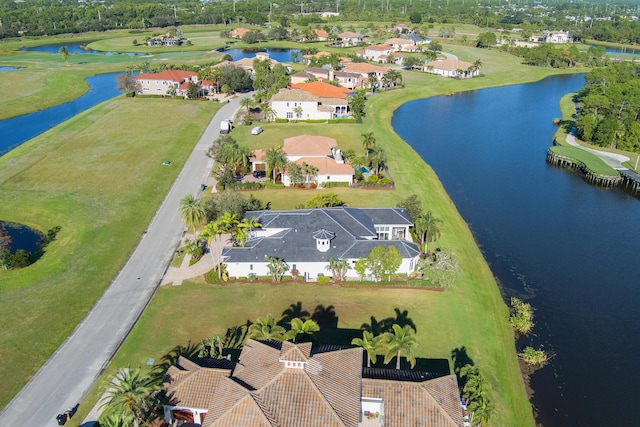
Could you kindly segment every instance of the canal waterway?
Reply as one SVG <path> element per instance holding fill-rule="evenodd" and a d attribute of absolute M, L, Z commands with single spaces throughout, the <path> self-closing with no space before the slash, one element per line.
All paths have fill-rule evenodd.
<path fill-rule="evenodd" d="M 51 128 L 96 105 L 120 94 L 116 87 L 116 77 L 121 73 L 109 73 L 88 77 L 86 80 L 89 85 L 88 92 L 72 101 L 40 111 L 0 121 L 0 156 L 19 145 L 29 140 Z"/>
<path fill-rule="evenodd" d="M 555 129 L 551 121 L 560 115 L 558 101 L 563 94 L 579 90 L 584 84 L 583 75 L 549 77 L 539 82 L 470 92 L 415 101 L 405 104 L 395 112 L 392 123 L 395 129 L 434 169 L 473 233 L 502 288 L 505 297 L 518 296 L 533 304 L 536 324 L 534 334 L 517 344 L 540 346 L 554 355 L 549 365 L 531 375 L 532 401 L 539 421 L 545 426 L 628 426 L 636 424 L 636 386 L 640 381 L 637 362 L 640 351 L 640 274 L 638 248 L 640 232 L 640 200 L 618 189 L 605 189 L 592 186 L 575 173 L 548 165 L 544 159 Z"/>

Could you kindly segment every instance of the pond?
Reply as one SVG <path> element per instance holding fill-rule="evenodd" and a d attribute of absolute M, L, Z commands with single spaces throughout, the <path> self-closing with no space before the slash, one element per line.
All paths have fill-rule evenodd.
<path fill-rule="evenodd" d="M 23 69 L 23 67 L 2 66 L 1 66 L 0 67 L 0 72 L 3 71 L 18 71 Z"/>
<path fill-rule="evenodd" d="M 257 52 L 264 52 L 268 53 L 270 58 L 279 62 L 293 62 L 294 56 L 293 58 L 294 51 L 297 55 L 300 51 L 295 49 L 288 49 L 268 48 L 266 49 L 228 49 L 221 52 L 221 53 L 226 54 L 230 54 L 233 58 L 234 61 L 247 58 L 254 58 Z"/>
<path fill-rule="evenodd" d="M 89 91 L 82 96 L 72 101 L 40 111 L 0 121 L 0 156 L 19 145 L 31 139 L 52 127 L 65 121 L 89 108 L 120 94 L 116 87 L 116 78 L 120 73 L 109 73 L 88 77 L 86 80 L 89 85 Z"/>
<path fill-rule="evenodd" d="M 92 42 L 75 42 L 73 43 L 63 43 L 30 47 L 25 47 L 20 49 L 21 51 L 42 52 L 56 54 L 58 54 L 61 47 L 65 46 L 70 54 L 91 54 L 98 55 L 98 54 L 109 55 L 144 56 L 148 54 L 139 52 L 117 52 L 99 51 L 87 48 L 86 45 Z"/>
<path fill-rule="evenodd" d="M 554 355 L 549 365 L 533 374 L 530 383 L 534 393 L 531 400 L 537 412 L 537 421 L 546 426 L 596 426 L 633 425 L 636 415 L 636 386 L 640 381 L 637 358 L 640 353 L 640 270 L 638 266 L 638 237 L 640 233 L 640 200 L 619 189 L 593 187 L 575 173 L 548 165 L 545 160 L 555 128 L 552 123 L 559 114 L 558 101 L 564 94 L 578 90 L 585 84 L 583 75 L 553 76 L 536 83 L 481 90 L 414 101 L 404 105 L 395 112 L 392 123 L 396 131 L 433 167 L 462 216 L 469 225 L 506 298 L 517 295 L 533 305 L 536 325 L 533 335 L 518 344 L 543 348 Z"/>
<path fill-rule="evenodd" d="M 0 221 L 0 229 L 4 228 L 11 238 L 11 252 L 13 253 L 21 249 L 31 253 L 35 253 L 41 249 L 45 241 L 44 236 L 41 232 L 33 230 L 25 225 Z"/>

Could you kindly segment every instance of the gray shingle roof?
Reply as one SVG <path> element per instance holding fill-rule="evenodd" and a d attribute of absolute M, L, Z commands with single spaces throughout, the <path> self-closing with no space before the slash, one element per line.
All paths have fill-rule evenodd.
<path fill-rule="evenodd" d="M 420 254 L 415 244 L 407 241 L 391 240 L 387 241 L 373 240 L 377 235 L 375 225 L 399 225 L 403 226 L 412 224 L 405 210 L 398 208 L 375 208 L 367 209 L 343 207 L 321 209 L 307 209 L 288 211 L 263 211 L 247 212 L 246 217 L 257 217 L 263 229 L 287 229 L 273 236 L 261 237 L 251 240 L 243 247 L 227 247 L 222 251 L 226 262 L 263 262 L 266 256 L 275 256 L 289 263 L 304 262 L 327 262 L 332 258 L 353 258 L 366 257 L 375 246 L 395 246 L 404 258 L 411 258 Z M 329 233 L 334 233 L 329 250 L 325 252 L 317 251 L 315 233 L 319 230 L 324 230 Z"/>

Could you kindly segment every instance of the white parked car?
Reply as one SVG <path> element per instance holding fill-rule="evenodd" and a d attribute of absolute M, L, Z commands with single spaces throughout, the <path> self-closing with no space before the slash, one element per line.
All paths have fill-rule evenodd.
<path fill-rule="evenodd" d="M 257 135 L 263 132 L 263 130 L 260 126 L 256 126 L 251 130 L 251 134 L 253 135 Z"/>

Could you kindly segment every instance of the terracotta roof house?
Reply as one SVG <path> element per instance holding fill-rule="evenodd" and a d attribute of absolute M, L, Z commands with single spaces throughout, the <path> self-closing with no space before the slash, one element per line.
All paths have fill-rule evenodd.
<path fill-rule="evenodd" d="M 299 83 L 290 89 L 282 89 L 276 94 L 271 97 L 269 104 L 274 113 L 276 118 L 285 118 L 289 120 L 327 120 L 339 117 L 347 117 L 349 114 L 349 108 L 347 97 L 341 92 L 318 89 L 315 92 L 325 95 L 332 95 L 336 94 L 341 97 L 332 97 L 318 96 L 311 92 L 307 86 L 312 83 Z M 317 82 L 312 82 L 322 84 L 337 89 L 341 89 L 325 83 Z M 304 90 L 298 86 L 303 85 Z"/>
<path fill-rule="evenodd" d="M 397 54 L 395 47 L 387 44 L 381 44 L 379 45 L 373 45 L 365 47 L 364 51 L 358 51 L 357 54 L 359 56 L 370 61 L 376 61 L 382 63 L 393 63 L 401 65 L 403 61 L 402 55 Z"/>
<path fill-rule="evenodd" d="M 453 58 L 449 58 L 447 59 L 428 62 L 424 64 L 424 71 L 430 73 L 436 74 L 447 77 L 451 77 L 470 78 L 479 75 L 479 69 L 473 68 L 473 64 Z"/>
<path fill-rule="evenodd" d="M 376 79 L 380 82 L 382 78 L 390 69 L 386 67 L 365 63 L 351 63 L 345 67 L 342 71 L 344 72 L 361 74 L 362 79 L 362 83 L 363 87 L 369 87 L 369 75 L 371 74 L 375 75 Z"/>
<path fill-rule="evenodd" d="M 247 33 L 251 31 L 251 30 L 244 28 L 237 28 L 229 31 L 229 36 L 233 38 L 241 38 Z"/>
<path fill-rule="evenodd" d="M 147 95 L 167 95 L 173 93 L 176 95 L 184 95 L 181 88 L 184 85 L 188 85 L 189 82 L 198 83 L 197 73 L 191 71 L 175 70 L 165 70 L 158 73 L 144 73 L 138 74 L 135 78 L 140 86 L 140 93 Z"/>
<path fill-rule="evenodd" d="M 336 38 L 335 44 L 341 47 L 347 47 L 354 46 L 362 42 L 363 42 L 363 37 L 361 34 L 353 32 L 347 32 L 349 31 L 338 34 Z"/>
<path fill-rule="evenodd" d="M 282 149 L 288 161 L 294 162 L 300 165 L 306 164 L 315 166 L 318 170 L 314 177 L 309 177 L 309 182 L 315 182 L 321 186 L 327 182 L 345 182 L 350 185 L 353 181 L 354 168 L 344 162 L 340 149 L 338 149 L 336 140 L 328 137 L 305 134 L 285 139 Z M 254 150 L 252 158 L 252 170 L 266 170 L 266 161 L 265 150 Z M 282 181 L 285 186 L 289 186 L 292 184 L 289 175 L 284 171 Z"/>
<path fill-rule="evenodd" d="M 163 386 L 172 403 L 164 407 L 165 420 L 170 427 L 188 422 L 207 427 L 230 426 L 253 427 L 377 427 L 388 426 L 459 427 L 463 426 L 463 414 L 455 375 L 440 376 L 412 371 L 398 371 L 393 373 L 400 379 L 379 379 L 370 377 L 368 368 L 362 368 L 363 352 L 362 348 L 345 348 L 307 343 L 295 344 L 288 342 L 263 342 L 249 339 L 244 346 L 237 363 L 229 368 L 215 368 L 203 367 L 183 357 L 167 370 Z M 401 377 L 404 372 L 422 374 L 423 380 L 414 376 L 407 380 Z"/>
<path fill-rule="evenodd" d="M 314 54 L 307 54 L 303 55 L 303 60 L 305 64 L 309 64 L 312 58 L 318 59 L 325 56 L 329 56 L 332 54 L 329 52 L 325 51 L 321 51 Z"/>
<path fill-rule="evenodd" d="M 385 44 L 391 46 L 398 52 L 410 50 L 415 45 L 413 41 L 409 39 L 399 38 L 390 38 L 385 41 Z"/>
<path fill-rule="evenodd" d="M 292 75 L 291 76 L 291 84 L 294 85 L 297 83 L 302 83 L 306 82 L 310 79 L 316 79 L 320 81 L 326 80 L 330 80 L 332 69 L 331 71 L 327 69 L 319 67 L 310 67 L 300 72 Z"/>
<path fill-rule="evenodd" d="M 351 267 L 361 258 L 366 258 L 375 247 L 395 246 L 403 260 L 396 273 L 409 274 L 413 272 L 419 258 L 419 251 L 415 243 L 410 240 L 409 228 L 413 225 L 405 210 L 398 208 L 361 208 L 335 207 L 333 208 L 292 210 L 288 211 L 263 211 L 247 212 L 246 217 L 256 217 L 263 227 L 254 230 L 244 247 L 224 247 L 222 255 L 230 277 L 246 277 L 252 273 L 261 276 L 270 276 L 266 256 L 276 256 L 287 264 L 290 269 L 297 269 L 306 280 L 315 280 L 320 276 L 328 275 L 327 266 L 331 258 L 347 260 Z M 354 270 L 349 270 L 348 277 L 356 277 Z"/>
<path fill-rule="evenodd" d="M 320 30 L 316 29 L 315 31 L 317 39 L 317 40 L 322 41 L 327 41 L 329 38 L 329 34 L 324 30 Z"/>
<path fill-rule="evenodd" d="M 253 58 L 243 58 L 239 60 L 230 63 L 237 66 L 252 74 L 255 72 L 253 66 L 255 60 L 268 60 L 270 63 L 270 67 L 272 68 L 280 62 L 270 58 L 270 55 L 266 52 L 257 52 Z M 287 69 L 287 73 L 291 71 L 291 66 L 287 64 L 281 64 Z"/>
<path fill-rule="evenodd" d="M 327 83 L 316 81 L 317 82 L 299 83 L 291 85 L 291 89 L 300 89 L 310 93 L 321 98 L 337 98 L 344 99 L 353 94 L 353 90 L 346 88 L 332 85 Z"/>

